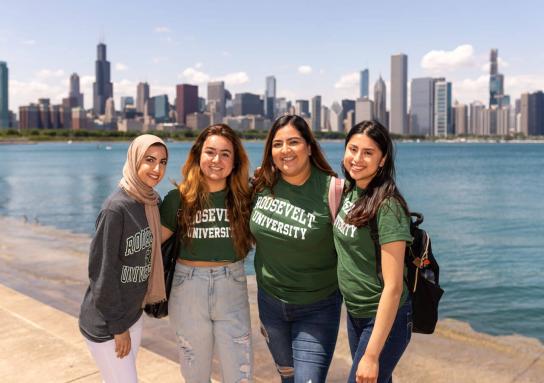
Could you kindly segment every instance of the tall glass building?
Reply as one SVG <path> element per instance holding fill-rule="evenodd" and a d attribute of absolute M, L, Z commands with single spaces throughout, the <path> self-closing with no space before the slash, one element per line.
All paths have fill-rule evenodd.
<path fill-rule="evenodd" d="M 8 91 L 8 68 L 6 62 L 0 61 L 0 128 L 9 128 L 9 114 Z"/>

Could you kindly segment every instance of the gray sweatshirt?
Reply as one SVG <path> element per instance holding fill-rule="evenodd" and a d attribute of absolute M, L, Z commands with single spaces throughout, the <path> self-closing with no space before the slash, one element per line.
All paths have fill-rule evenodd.
<path fill-rule="evenodd" d="M 148 278 L 151 268 L 151 253 L 153 237 L 146 218 L 144 205 L 134 200 L 123 189 L 117 189 L 104 203 L 96 221 L 96 232 L 90 246 L 88 271 L 90 282 L 82 303 L 79 318 L 80 331 L 88 339 L 95 342 L 103 342 L 113 339 L 113 334 L 119 334 L 129 329 L 142 315 L 142 303 L 147 290 Z"/>

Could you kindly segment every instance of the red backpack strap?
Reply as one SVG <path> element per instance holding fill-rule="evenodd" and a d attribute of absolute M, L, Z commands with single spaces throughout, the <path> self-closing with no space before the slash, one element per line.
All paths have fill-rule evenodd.
<path fill-rule="evenodd" d="M 328 201 L 331 219 L 334 222 L 339 209 L 343 191 L 344 185 L 345 180 L 332 176 L 329 185 L 328 197 Z"/>

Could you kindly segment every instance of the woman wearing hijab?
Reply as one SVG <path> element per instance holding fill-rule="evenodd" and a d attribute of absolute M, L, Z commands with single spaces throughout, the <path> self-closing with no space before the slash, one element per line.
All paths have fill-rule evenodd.
<path fill-rule="evenodd" d="M 163 179 L 168 157 L 166 145 L 161 139 L 153 135 L 145 134 L 136 138 L 129 147 L 121 181 L 118 188 L 106 199 L 96 221 L 96 232 L 91 242 L 89 256 L 89 275 L 90 283 L 83 300 L 79 317 L 80 330 L 99 369 L 104 382 L 137 382 L 136 365 L 136 356 L 140 344 L 143 319 L 142 306 L 166 300 L 162 266 L 160 219 L 158 207 L 159 197 L 153 188 Z"/>

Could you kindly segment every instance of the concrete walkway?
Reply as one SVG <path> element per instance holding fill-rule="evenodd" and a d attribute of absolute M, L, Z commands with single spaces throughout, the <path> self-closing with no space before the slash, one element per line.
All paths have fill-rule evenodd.
<path fill-rule="evenodd" d="M 79 382 L 84 383 L 101 382 L 100 375 L 88 351 L 83 338 L 78 330 L 77 319 L 8 288 L 0 284 L 0 332 L 2 336 L 0 343 L 0 382 Z M 178 364 L 144 348 L 140 348 L 137 363 L 140 382 L 181 382 Z"/>
<path fill-rule="evenodd" d="M 25 224 L 18 220 L 0 217 L 0 296 L 0 382 L 64 382 L 100 382 L 99 374 L 79 333 L 76 319 L 87 282 L 86 268 L 89 237 L 47 227 Z M 544 383 L 544 346 L 536 339 L 519 336 L 493 336 L 473 331 L 468 324 L 448 319 L 439 322 L 436 333 L 431 336 L 414 334 L 408 348 L 396 369 L 394 379 L 395 383 L 427 382 L 440 383 Z M 138 371 L 141 382 L 182 382 L 177 363 L 177 348 L 167 320 L 158 320 L 145 317 L 142 344 L 138 358 Z M 253 276 L 248 281 L 255 359 L 255 383 L 280 381 L 265 342 L 260 334 L 256 300 L 256 284 Z M 336 350 L 327 381 L 331 383 L 345 382 L 351 363 L 346 333 L 344 311 Z M 219 366 L 215 358 L 213 364 L 213 378 L 220 379 Z"/>

